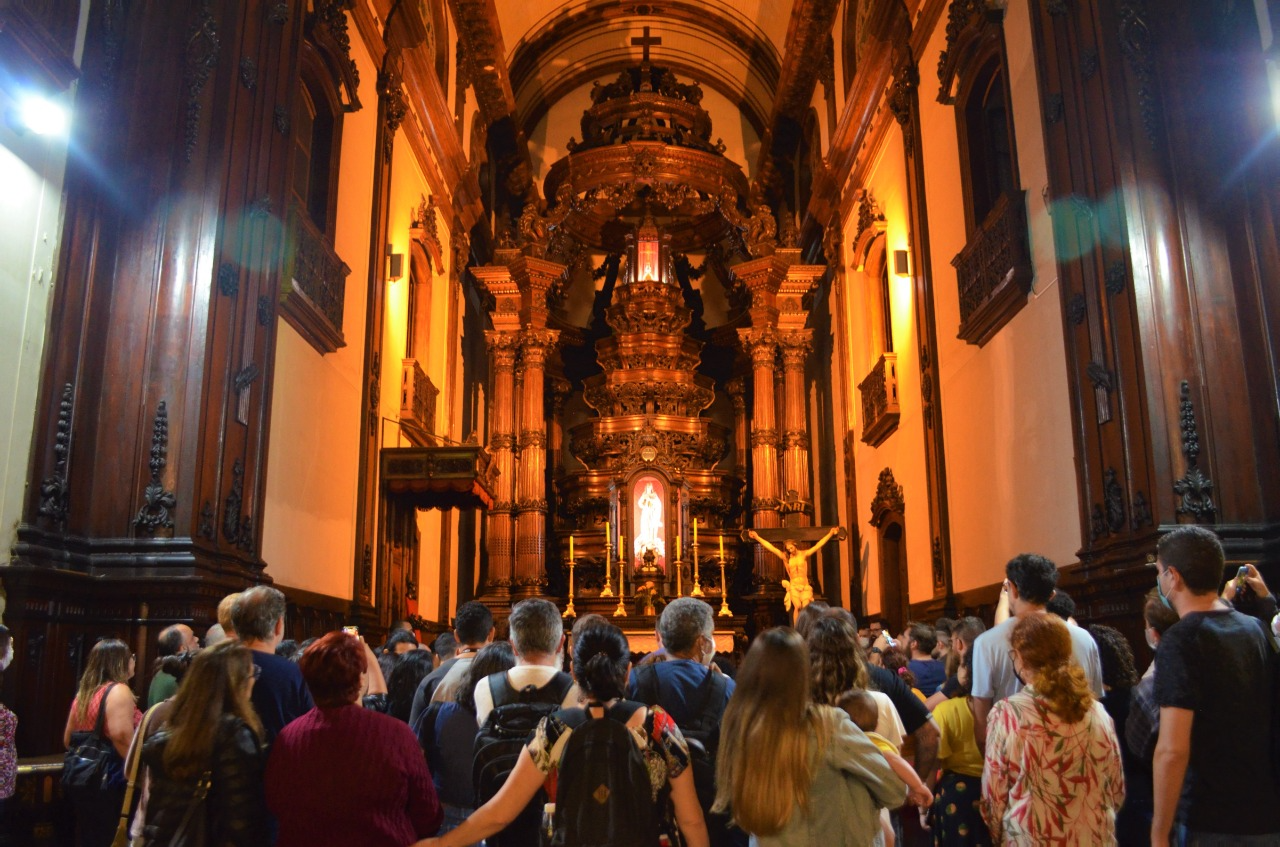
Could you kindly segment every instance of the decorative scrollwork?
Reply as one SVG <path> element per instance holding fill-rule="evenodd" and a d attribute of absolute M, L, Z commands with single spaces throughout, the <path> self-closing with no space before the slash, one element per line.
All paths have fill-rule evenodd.
<path fill-rule="evenodd" d="M 897 484 L 891 468 L 886 467 L 880 472 L 876 494 L 871 504 L 871 511 L 872 515 L 870 522 L 872 526 L 879 528 L 887 515 L 892 514 L 905 514 L 905 503 L 902 485 Z"/>
<path fill-rule="evenodd" d="M 217 23 L 211 12 L 209 0 L 202 0 L 187 38 L 184 85 L 186 94 L 186 103 L 184 133 L 184 156 L 186 162 L 191 162 L 197 145 L 202 107 L 201 100 L 202 92 L 217 62 L 220 45 Z"/>
<path fill-rule="evenodd" d="M 42 480 L 40 487 L 41 499 L 37 511 L 40 516 L 50 518 L 59 523 L 65 523 L 69 509 L 69 493 L 67 470 L 71 436 L 71 418 L 73 410 L 73 384 L 69 382 L 64 384 L 59 405 L 53 445 L 54 469 L 51 475 Z"/>
<path fill-rule="evenodd" d="M 1197 467 L 1200 446 L 1197 423 L 1190 393 L 1189 383 L 1185 380 L 1180 383 L 1180 426 L 1182 434 L 1182 448 L 1187 461 L 1187 468 L 1183 476 L 1174 483 L 1173 488 L 1180 498 L 1177 515 L 1190 515 L 1198 522 L 1212 519 L 1216 511 L 1216 506 L 1212 498 L 1214 482 Z"/>
<path fill-rule="evenodd" d="M 151 479 L 144 491 L 144 504 L 135 517 L 134 526 L 142 532 L 155 533 L 160 527 L 171 529 L 175 526 L 170 512 L 176 507 L 176 495 L 163 486 L 162 477 L 166 462 L 168 434 L 168 417 L 166 401 L 159 401 L 154 421 L 149 466 Z"/>

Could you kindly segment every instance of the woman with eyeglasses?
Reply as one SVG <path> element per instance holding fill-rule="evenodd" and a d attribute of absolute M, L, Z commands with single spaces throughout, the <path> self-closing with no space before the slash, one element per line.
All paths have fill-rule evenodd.
<path fill-rule="evenodd" d="M 142 756 L 148 793 L 145 824 L 142 829 L 142 847 L 178 844 L 204 844 L 213 847 L 265 847 L 270 844 L 263 785 L 264 754 L 262 725 L 249 700 L 258 670 L 250 650 L 238 641 L 224 641 L 195 655 L 177 693 L 165 726 L 143 744 Z"/>
<path fill-rule="evenodd" d="M 1010 634 L 1009 660 L 1025 688 L 993 706 L 988 722 L 982 792 L 982 813 L 996 844 L 1116 844 L 1115 816 L 1124 799 L 1124 782 L 1119 744 L 1111 718 L 1093 694 L 1084 672 L 1073 657 L 1072 640 L 1065 623 L 1055 615 L 1032 611 L 1018 620 Z"/>
<path fill-rule="evenodd" d="M 96 732 L 109 739 L 118 759 L 108 765 L 112 775 L 106 786 L 76 789 L 69 794 L 74 814 L 77 847 L 109 847 L 114 836 L 125 792 L 123 762 L 141 715 L 134 695 L 127 684 L 136 671 L 136 658 L 124 642 L 117 639 L 103 639 L 94 645 L 90 653 L 68 716 L 63 739 L 68 751 L 78 746 Z"/>

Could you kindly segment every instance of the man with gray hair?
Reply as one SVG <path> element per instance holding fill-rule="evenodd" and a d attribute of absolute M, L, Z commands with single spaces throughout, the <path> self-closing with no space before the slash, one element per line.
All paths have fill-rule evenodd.
<path fill-rule="evenodd" d="M 672 716 L 686 738 L 697 742 L 690 751 L 695 784 L 713 847 L 747 844 L 747 837 L 742 831 L 730 826 L 727 815 L 710 812 L 715 796 L 715 761 L 718 748 L 720 723 L 735 683 L 710 664 L 715 653 L 714 620 L 710 606 L 701 600 L 683 596 L 668 603 L 658 620 L 656 633 L 668 658 L 632 669 L 627 698 L 652 706 L 660 706 Z"/>
<path fill-rule="evenodd" d="M 526 692 L 538 699 L 552 698 L 565 709 L 578 705 L 579 691 L 569 675 L 560 671 L 565 641 L 562 618 L 558 608 L 546 599 L 532 598 L 521 601 L 514 606 L 508 619 L 509 635 L 517 665 L 503 674 L 494 674 L 477 682 L 474 691 L 477 723 L 482 726 L 495 705 Z"/>
<path fill-rule="evenodd" d="M 269 745 L 285 725 L 313 708 L 313 701 L 297 664 L 287 659 L 275 655 L 275 648 L 283 638 L 286 598 L 279 590 L 268 586 L 256 586 L 238 595 L 232 604 L 231 615 L 235 633 L 245 645 L 250 648 L 258 677 L 251 694 L 251 702 L 263 725 L 264 741 Z"/>

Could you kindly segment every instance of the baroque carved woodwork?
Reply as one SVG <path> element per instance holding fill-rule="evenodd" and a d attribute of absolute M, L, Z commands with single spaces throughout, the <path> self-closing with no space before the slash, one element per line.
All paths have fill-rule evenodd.
<path fill-rule="evenodd" d="M 134 525 L 139 531 L 153 534 L 160 529 L 173 529 L 174 525 L 171 513 L 176 506 L 176 495 L 164 487 L 162 478 L 165 467 L 168 444 L 168 416 L 166 402 L 160 401 L 154 420 L 149 464 L 150 480 L 144 491 L 144 504 L 134 518 Z"/>
<path fill-rule="evenodd" d="M 317 228 L 303 208 L 296 202 L 290 205 L 288 254 L 286 258 L 286 271 L 281 280 L 280 313 L 320 354 L 329 353 L 346 346 L 343 330 L 346 282 L 352 270 L 337 254 L 326 235 Z"/>
<path fill-rule="evenodd" d="M 896 482 L 892 469 L 887 467 L 880 472 L 876 492 L 870 505 L 871 517 L 869 523 L 878 529 L 889 514 L 905 515 L 905 502 L 902 486 Z"/>
<path fill-rule="evenodd" d="M 862 441 L 871 446 L 879 446 L 897 427 L 900 415 L 897 376 L 897 358 L 895 353 L 883 353 L 865 379 L 858 385 L 862 406 Z"/>
<path fill-rule="evenodd" d="M 968 342 L 981 347 L 1026 305 L 1033 274 L 1030 257 L 1024 191 L 1001 195 L 992 211 L 952 262 L 957 274 L 961 322 L 958 336 Z"/>

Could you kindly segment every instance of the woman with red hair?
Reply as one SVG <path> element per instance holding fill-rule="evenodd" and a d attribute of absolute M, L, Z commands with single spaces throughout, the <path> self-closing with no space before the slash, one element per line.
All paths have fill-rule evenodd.
<path fill-rule="evenodd" d="M 1125 796 L 1119 744 L 1111 718 L 1093 694 L 1084 672 L 1074 658 L 1072 640 L 1065 623 L 1055 615 L 1036 611 L 1021 618 L 1010 633 L 1010 660 L 1025 688 L 995 705 L 990 714 L 982 789 L 982 812 L 996 844 L 1116 844 L 1115 815 Z"/>
<path fill-rule="evenodd" d="M 277 847 L 346 847 L 357 844 L 367 847 L 400 847 L 436 833 L 443 817 L 433 783 L 415 736 L 404 722 L 359 705 L 368 671 L 365 645 L 356 637 L 344 632 L 331 632 L 309 647 L 298 663 L 316 706 L 286 726 L 272 744 L 265 777 L 268 806 L 278 821 Z"/>

